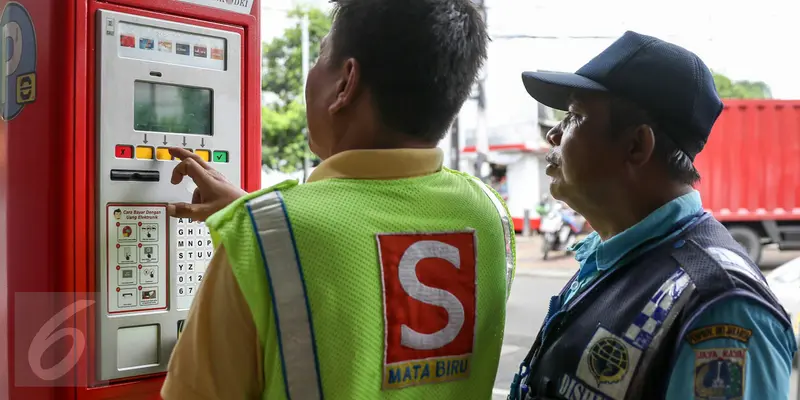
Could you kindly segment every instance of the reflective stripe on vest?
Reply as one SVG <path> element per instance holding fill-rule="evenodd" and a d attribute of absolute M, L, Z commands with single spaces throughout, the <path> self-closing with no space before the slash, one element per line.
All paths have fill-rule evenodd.
<path fill-rule="evenodd" d="M 258 241 L 261 255 L 272 296 L 272 302 L 287 398 L 289 400 L 314 400 L 323 398 L 311 313 L 302 272 L 290 222 L 280 192 L 275 191 L 248 201 L 247 207 Z"/>
<path fill-rule="evenodd" d="M 506 290 L 507 298 L 510 294 L 512 277 L 514 265 L 513 253 L 511 247 L 511 221 L 505 208 L 493 191 L 483 182 L 478 177 L 473 177 L 474 180 L 489 198 L 492 202 L 500 217 L 503 228 L 505 247 L 505 251 L 507 283 Z"/>

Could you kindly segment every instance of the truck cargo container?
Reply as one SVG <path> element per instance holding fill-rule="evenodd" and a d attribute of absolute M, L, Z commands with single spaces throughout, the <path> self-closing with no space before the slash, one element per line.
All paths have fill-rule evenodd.
<path fill-rule="evenodd" d="M 800 101 L 774 100 L 724 100 L 725 106 L 713 129 L 710 139 L 702 153 L 698 155 L 695 164 L 701 176 L 701 182 L 695 187 L 700 191 L 706 209 L 727 227 L 736 240 L 744 246 L 755 261 L 759 262 L 763 246 L 774 243 L 782 250 L 800 250 Z"/>

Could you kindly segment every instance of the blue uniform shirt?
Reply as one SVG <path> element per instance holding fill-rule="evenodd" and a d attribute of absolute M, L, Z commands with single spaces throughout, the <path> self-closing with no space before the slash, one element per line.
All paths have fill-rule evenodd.
<path fill-rule="evenodd" d="M 732 325 L 740 327 L 745 334 L 736 339 L 725 337 L 710 339 L 690 344 L 687 340 L 683 341 L 678 359 L 671 375 L 666 400 L 706 399 L 706 398 L 755 400 L 788 398 L 793 355 L 798 348 L 792 328 L 784 329 L 779 321 L 762 306 L 746 299 L 735 298 L 711 306 L 700 315 L 691 326 L 689 332 L 715 325 Z M 572 248 L 580 265 L 578 276 L 562 299 L 552 299 L 561 304 L 561 308 L 602 274 L 625 264 L 626 260 L 645 252 L 680 234 L 686 226 L 692 223 L 695 215 L 703 209 L 699 192 L 694 191 L 669 202 L 632 227 L 604 242 L 595 231 Z M 740 392 L 735 384 L 723 395 L 707 393 L 716 374 L 737 374 L 730 364 L 713 364 L 696 370 L 695 363 L 721 357 L 734 361 L 741 360 L 738 365 L 743 365 L 744 377 Z M 731 381 L 730 375 L 724 380 Z"/>

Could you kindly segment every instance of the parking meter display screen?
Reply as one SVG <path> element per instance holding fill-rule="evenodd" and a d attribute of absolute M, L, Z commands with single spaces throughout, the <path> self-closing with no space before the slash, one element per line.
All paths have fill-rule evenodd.
<path fill-rule="evenodd" d="M 139 81 L 135 81 L 134 86 L 134 129 L 138 131 L 151 132 L 181 134 L 212 135 L 212 115 L 213 111 L 212 90 L 208 89 Z"/>

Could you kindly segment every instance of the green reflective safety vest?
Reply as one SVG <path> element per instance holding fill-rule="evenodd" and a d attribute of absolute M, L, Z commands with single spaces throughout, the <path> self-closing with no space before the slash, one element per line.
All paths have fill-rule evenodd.
<path fill-rule="evenodd" d="M 243 197 L 206 220 L 216 246 L 224 245 L 235 276 L 252 313 L 264 355 L 264 399 L 281 400 L 348 399 L 490 399 L 499 360 L 505 323 L 505 306 L 515 268 L 514 232 L 507 211 L 498 194 L 472 176 L 445 169 L 427 176 L 392 180 L 329 179 L 298 185 L 292 180 Z"/>

